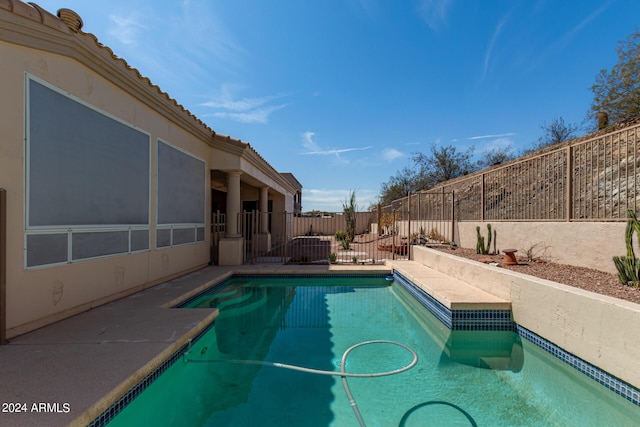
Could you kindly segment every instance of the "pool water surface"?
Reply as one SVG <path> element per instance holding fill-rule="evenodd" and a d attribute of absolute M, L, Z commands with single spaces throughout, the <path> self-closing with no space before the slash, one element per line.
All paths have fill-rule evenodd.
<path fill-rule="evenodd" d="M 389 340 L 408 346 L 418 354 L 418 362 L 412 369 L 394 375 L 372 378 L 348 378 L 348 386 L 367 426 L 568 426 L 637 425 L 640 408 L 562 362 L 512 331 L 451 331 L 416 301 L 398 284 L 383 277 L 365 278 L 268 278 L 232 278 L 208 293 L 190 300 L 183 309 L 204 309 L 216 307 L 221 311 L 215 322 L 184 354 L 111 421 L 110 426 L 150 425 L 215 426 L 350 426 L 358 424 L 340 377 L 320 375 L 246 361 L 267 361 L 328 371 L 339 371 L 343 352 L 355 344 L 371 340 Z M 413 355 L 399 346 L 381 343 L 358 347 L 349 354 L 345 368 L 349 373 L 372 373 L 395 370 L 410 363 Z"/>

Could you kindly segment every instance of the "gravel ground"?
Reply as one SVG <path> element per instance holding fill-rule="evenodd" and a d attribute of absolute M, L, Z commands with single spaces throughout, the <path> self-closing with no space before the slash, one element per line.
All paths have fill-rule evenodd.
<path fill-rule="evenodd" d="M 558 264 L 551 262 L 527 262 L 523 259 L 519 259 L 520 264 L 516 266 L 501 266 L 504 268 L 537 277 L 550 280 L 589 291 L 629 301 L 640 304 L 640 288 L 634 288 L 620 284 L 616 275 L 589 268 Z M 440 247 L 433 247 L 437 249 L 458 256 L 478 261 L 482 258 L 490 259 L 501 265 L 502 255 L 482 255 L 476 254 L 475 249 Z"/>

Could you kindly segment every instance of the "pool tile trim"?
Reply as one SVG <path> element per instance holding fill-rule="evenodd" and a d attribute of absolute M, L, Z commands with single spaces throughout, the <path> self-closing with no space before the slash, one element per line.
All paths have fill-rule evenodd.
<path fill-rule="evenodd" d="M 447 327 L 452 330 L 492 330 L 511 331 L 515 330 L 514 324 L 512 319 L 511 310 L 483 309 L 474 310 L 470 309 L 456 310 L 451 310 L 416 285 L 409 279 L 394 269 L 393 273 L 394 279 Z"/>
<path fill-rule="evenodd" d="M 516 324 L 516 331 L 519 335 L 550 354 L 609 389 L 637 406 L 640 406 L 640 390 L 635 387 L 588 362 L 521 326 Z"/>
<path fill-rule="evenodd" d="M 214 284 L 181 302 L 171 308 L 183 308 L 202 296 L 216 291 L 221 288 L 227 286 L 228 282 L 233 279 L 252 278 L 385 278 L 391 276 L 391 272 L 382 272 L 380 273 L 365 273 L 361 274 L 353 273 L 293 273 L 289 274 L 285 273 L 268 273 L 264 274 L 256 273 L 236 273 Z"/>
<path fill-rule="evenodd" d="M 189 348 L 192 342 L 197 340 L 209 330 L 211 329 L 215 322 L 210 323 L 185 343 L 168 358 L 124 394 L 106 410 L 89 424 L 88 427 L 102 427 L 106 425 L 111 421 L 130 403 L 139 395 L 163 373 L 179 359 L 180 359 Z"/>
<path fill-rule="evenodd" d="M 337 273 L 339 272 L 331 273 L 258 273 L 234 273 L 231 278 L 383 278 L 391 275 L 390 270 L 389 272 L 371 273 Z"/>
<path fill-rule="evenodd" d="M 401 274 L 394 270 L 394 279 L 447 327 L 452 330 L 511 330 L 540 348 L 624 398 L 635 405 L 640 407 L 640 390 L 628 383 L 616 377 L 547 340 L 512 321 L 510 310 L 454 310 L 453 312 L 443 305 Z"/>

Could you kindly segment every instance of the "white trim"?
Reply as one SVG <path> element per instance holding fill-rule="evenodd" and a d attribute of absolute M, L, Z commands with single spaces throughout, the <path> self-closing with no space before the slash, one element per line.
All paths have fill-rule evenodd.
<path fill-rule="evenodd" d="M 26 230 L 24 236 L 24 268 L 27 270 L 52 266 L 68 264 L 109 257 L 146 252 L 151 250 L 151 228 L 147 226 L 130 225 L 132 226 L 116 227 L 68 228 L 52 228 L 37 230 Z M 119 232 L 127 232 L 128 247 L 126 252 L 121 252 L 78 259 L 73 260 L 73 240 L 72 238 L 74 234 L 91 233 L 102 233 Z M 27 266 L 27 236 L 32 235 L 44 235 L 48 234 L 67 234 L 67 261 L 61 262 L 31 266 Z M 148 231 L 147 249 L 132 250 L 131 243 L 132 231 Z"/>
<path fill-rule="evenodd" d="M 170 230 L 170 240 L 168 246 L 157 246 L 157 237 L 155 240 L 155 249 L 161 249 L 186 245 L 191 244 L 196 244 L 206 242 L 206 224 L 196 223 L 185 223 L 183 224 L 171 224 L 165 225 L 165 224 L 156 226 L 156 234 L 158 230 Z M 187 242 L 174 244 L 173 239 L 173 230 L 187 230 L 192 228 L 194 231 L 194 240 Z M 201 227 L 204 231 L 203 236 L 203 240 L 198 240 L 198 231 Z"/>

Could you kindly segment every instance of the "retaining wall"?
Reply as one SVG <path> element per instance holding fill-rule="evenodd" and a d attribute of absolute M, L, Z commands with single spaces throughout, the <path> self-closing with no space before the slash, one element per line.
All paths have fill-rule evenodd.
<path fill-rule="evenodd" d="M 511 301 L 514 322 L 554 343 L 558 346 L 636 387 L 640 387 L 640 370 L 638 366 L 640 359 L 640 305 L 561 284 L 469 260 L 420 246 L 412 246 L 413 260 L 492 294 Z"/>

